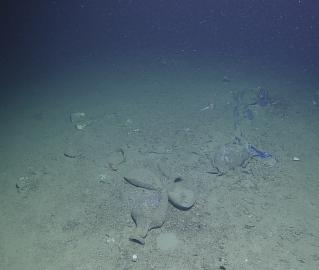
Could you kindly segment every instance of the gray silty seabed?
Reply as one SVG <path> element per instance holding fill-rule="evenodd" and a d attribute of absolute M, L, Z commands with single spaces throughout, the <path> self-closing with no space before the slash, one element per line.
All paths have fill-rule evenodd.
<path fill-rule="evenodd" d="M 319 161 L 319 126 L 318 121 L 319 107 L 312 104 L 313 94 L 318 87 L 318 83 L 296 75 L 298 71 L 290 70 L 284 74 L 270 66 L 259 70 L 257 64 L 251 63 L 248 67 L 216 60 L 216 64 L 196 70 L 180 70 L 176 73 L 162 69 L 124 74 L 112 74 L 105 78 L 88 76 L 86 83 L 62 82 L 45 85 L 23 85 L 20 97 L 1 107 L 1 120 L 2 124 L 0 147 L 1 154 L 0 173 L 1 180 L 0 199 L 0 268 L 8 270 L 29 269 L 217 269 L 222 265 L 227 269 L 319 269 L 318 165 Z M 162 227 L 150 232 L 144 247 L 127 240 L 136 227 L 129 213 L 131 208 L 130 193 L 140 192 L 123 180 L 123 172 L 139 166 L 158 170 L 157 164 L 171 177 L 182 176 L 190 180 L 198 195 L 194 207 L 184 212 L 169 206 L 166 221 Z M 233 113 L 235 92 L 259 87 L 266 86 L 276 103 L 265 107 L 251 107 L 254 119 L 240 118 L 240 129 L 247 141 L 276 156 L 278 162 L 272 166 L 259 159 L 253 159 L 243 168 L 239 167 L 221 176 L 208 173 L 212 168 L 208 157 L 218 147 L 233 141 L 235 135 Z M 157 247 L 156 240 L 162 232 L 173 232 L 179 240 L 178 248 L 168 252 Z M 94 120 L 85 130 L 77 131 L 68 119 L 71 112 L 84 112 Z M 120 148 L 124 151 L 126 159 L 116 172 L 107 166 L 109 156 Z M 63 155 L 71 143 L 78 156 L 71 158 Z M 132 262 L 132 254 L 138 254 L 138 262 Z M 213 108 L 200 111 L 213 102 Z M 300 162 L 291 161 L 294 156 L 300 157 Z M 230 82 L 221 81 L 226 74 Z M 17 183 L 23 187 L 19 190 Z"/>

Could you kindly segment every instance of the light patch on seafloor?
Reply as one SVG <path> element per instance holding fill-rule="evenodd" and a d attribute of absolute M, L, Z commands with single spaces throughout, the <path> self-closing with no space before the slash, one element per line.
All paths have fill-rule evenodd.
<path fill-rule="evenodd" d="M 166 251 L 175 250 L 180 243 L 180 242 L 177 237 L 176 234 L 172 233 L 161 233 L 157 238 L 157 247 L 161 250 Z"/>

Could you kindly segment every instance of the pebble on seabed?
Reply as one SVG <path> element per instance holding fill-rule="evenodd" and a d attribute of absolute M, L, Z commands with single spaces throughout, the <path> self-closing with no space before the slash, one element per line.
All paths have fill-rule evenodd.
<path fill-rule="evenodd" d="M 132 260 L 133 262 L 137 262 L 138 258 L 136 254 L 133 254 L 132 256 Z"/>

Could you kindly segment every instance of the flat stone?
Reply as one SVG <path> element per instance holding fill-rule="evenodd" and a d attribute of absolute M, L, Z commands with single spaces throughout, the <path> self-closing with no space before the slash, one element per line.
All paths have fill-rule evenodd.
<path fill-rule="evenodd" d="M 128 172 L 124 178 L 127 182 L 135 186 L 151 190 L 160 190 L 162 189 L 162 185 L 159 177 L 154 173 L 148 169 L 144 168 L 135 168 Z"/>
<path fill-rule="evenodd" d="M 177 208 L 181 210 L 185 210 L 189 209 L 194 205 L 195 201 L 195 195 L 193 191 L 189 188 L 185 186 L 183 182 L 175 182 L 169 187 L 168 194 L 169 201 Z"/>

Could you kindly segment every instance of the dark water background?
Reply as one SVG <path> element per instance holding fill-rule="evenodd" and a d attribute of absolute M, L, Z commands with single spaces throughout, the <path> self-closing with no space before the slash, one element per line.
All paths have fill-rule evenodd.
<path fill-rule="evenodd" d="M 220 56 L 235 60 L 254 59 L 261 63 L 298 66 L 301 73 L 308 73 L 315 76 L 318 70 L 319 18 L 318 12 L 319 4 L 313 0 L 225 0 L 221 1 L 203 0 L 177 0 L 155 1 L 137 0 L 45 1 L 20 1 L 15 0 L 1 2 L 1 69 L 6 80 L 43 75 L 53 75 L 61 70 L 82 65 L 108 65 L 117 58 L 141 57 L 155 63 L 161 57 L 172 57 L 205 59 L 210 56 Z"/>

